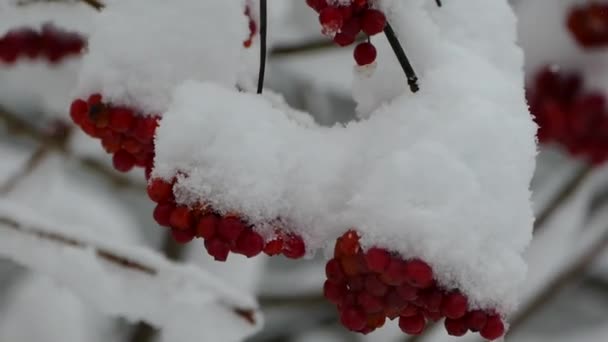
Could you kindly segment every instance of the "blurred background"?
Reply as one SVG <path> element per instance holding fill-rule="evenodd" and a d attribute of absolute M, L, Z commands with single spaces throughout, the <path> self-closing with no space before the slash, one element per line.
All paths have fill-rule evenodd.
<path fill-rule="evenodd" d="M 524 48 L 529 102 L 541 128 L 538 168 L 531 186 L 537 219 L 534 239 L 526 255 L 530 269 L 520 309 L 511 319 L 512 324 L 507 341 L 603 341 L 608 337 L 608 172 L 608 109 L 604 98 L 608 91 L 608 1 L 524 0 L 511 2 L 519 19 L 520 44 Z M 127 175 L 114 172 L 109 158 L 95 142 L 71 126 L 67 110 L 81 57 L 72 55 L 59 63 L 19 61 L 15 64 L 0 63 L 0 198 L 31 209 L 58 222 L 82 229 L 81 234 L 91 234 L 111 245 L 112 241 L 155 250 L 172 260 L 200 267 L 232 287 L 256 296 L 265 319 L 263 328 L 246 341 L 338 342 L 343 341 L 450 341 L 443 329 L 431 329 L 423 336 L 412 338 L 404 336 L 393 321 L 369 336 L 350 335 L 337 321 L 336 309 L 322 297 L 325 257 L 293 263 L 278 257 L 270 259 L 262 256 L 249 260 L 233 254 L 225 264 L 211 261 L 200 242 L 178 247 L 152 219 L 153 204 L 146 196 L 144 177 L 137 170 Z M 39 342 L 81 342 L 108 341 L 141 342 L 167 340 L 177 342 L 190 340 L 158 331 L 147 323 L 128 321 L 98 308 L 71 291 L 67 280 L 44 272 L 33 272 L 11 261 L 0 252 L 0 341 Z M 337 48 L 320 34 L 315 13 L 301 0 L 271 0 L 271 48 L 267 86 L 284 95 L 291 106 L 311 112 L 319 123 L 329 125 L 354 120 L 355 104 L 351 99 L 352 67 L 352 48 Z M 0 37 L 12 28 L 35 27 L 50 20 L 58 27 L 87 35 L 89 18 L 97 13 L 78 1 L 60 1 L 50 10 L 46 1 L 20 1 L 0 0 Z M 474 335 L 459 340 L 479 340 Z"/>

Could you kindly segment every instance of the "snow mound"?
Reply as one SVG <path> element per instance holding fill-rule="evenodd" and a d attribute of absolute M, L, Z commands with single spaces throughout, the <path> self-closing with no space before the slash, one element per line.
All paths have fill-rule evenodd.
<path fill-rule="evenodd" d="M 84 60 L 76 96 L 85 98 L 92 93 L 100 93 L 112 103 L 137 108 L 146 113 L 157 114 L 166 111 L 174 87 L 183 81 L 189 79 L 210 81 L 231 86 L 236 84 L 241 66 L 243 43 L 249 35 L 248 21 L 244 13 L 244 1 L 204 0 L 131 0 L 114 3 L 95 18 L 94 29 L 89 40 L 89 51 Z"/>
<path fill-rule="evenodd" d="M 377 73 L 357 84 L 359 91 L 366 89 L 368 97 L 359 104 L 371 110 L 368 120 L 327 128 L 303 123 L 293 119 L 288 110 L 265 97 L 244 93 L 212 83 L 186 82 L 178 88 L 157 132 L 154 177 L 177 180 L 174 190 L 178 203 L 189 205 L 204 201 L 222 212 L 238 211 L 266 237 L 272 234 L 271 220 L 279 218 L 304 238 L 309 252 L 331 245 L 337 236 L 354 227 L 362 234 L 362 244 L 366 247 L 378 245 L 399 253 L 406 258 L 422 258 L 432 266 L 441 285 L 448 289 L 458 288 L 468 296 L 473 307 L 498 310 L 506 315 L 515 308 L 520 287 L 525 277 L 526 265 L 521 255 L 531 238 L 533 218 L 530 202 L 529 184 L 535 165 L 535 127 L 524 100 L 522 53 L 515 43 L 515 19 L 505 0 L 495 1 L 476 0 L 446 3 L 444 12 L 439 12 L 432 1 L 381 1 L 401 37 L 408 37 L 407 44 L 420 77 L 421 92 L 411 95 L 403 73 L 391 71 L 388 60 L 381 60 Z"/>

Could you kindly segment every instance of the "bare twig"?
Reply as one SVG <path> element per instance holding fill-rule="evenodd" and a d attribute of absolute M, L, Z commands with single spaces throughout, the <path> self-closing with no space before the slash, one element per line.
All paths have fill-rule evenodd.
<path fill-rule="evenodd" d="M 29 158 L 23 167 L 19 170 L 12 176 L 2 184 L 0 184 L 0 195 L 5 195 L 11 192 L 26 178 L 35 170 L 48 155 L 49 150 L 46 146 L 42 145 L 37 148 L 37 149 Z"/>
<path fill-rule="evenodd" d="M 260 0 L 259 8 L 260 12 L 260 63 L 258 79 L 257 93 L 262 94 L 264 86 L 265 75 L 267 55 L 267 16 L 267 0 Z"/>
<path fill-rule="evenodd" d="M 559 209 L 573 197 L 573 196 L 585 181 L 589 178 L 593 171 L 593 167 L 589 165 L 586 165 L 579 170 L 567 181 L 563 185 L 546 207 L 537 215 L 534 227 L 535 232 L 539 231 L 544 227 L 547 222 L 555 213 Z"/>
<path fill-rule="evenodd" d="M 98 0 L 80 0 L 83 2 L 94 8 L 95 10 L 100 11 L 106 6 Z"/>

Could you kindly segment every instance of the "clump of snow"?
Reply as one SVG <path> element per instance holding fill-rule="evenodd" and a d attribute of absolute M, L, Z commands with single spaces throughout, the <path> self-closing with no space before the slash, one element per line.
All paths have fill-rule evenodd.
<path fill-rule="evenodd" d="M 608 48 L 585 49 L 578 44 L 566 25 L 568 16 L 572 8 L 590 3 L 583 0 L 563 0 L 559 1 L 543 0 L 528 0 L 515 2 L 514 8 L 518 16 L 519 41 L 526 53 L 526 68 L 531 78 L 544 66 L 554 64 L 566 70 L 573 70 L 580 71 L 585 80 L 585 85 L 592 89 L 598 89 L 606 91 L 608 87 Z M 538 21 L 538 13 L 542 13 L 542 26 Z"/>
<path fill-rule="evenodd" d="M 267 223 L 277 218 L 287 222 L 289 228 L 303 237 L 310 252 L 332 244 L 346 230 L 355 228 L 362 234 L 364 247 L 378 245 L 399 253 L 406 258 L 420 257 L 432 265 L 442 287 L 461 289 L 470 299 L 473 306 L 508 313 L 516 307 L 519 289 L 525 277 L 526 265 L 521 256 L 531 237 L 533 218 L 530 202 L 529 184 L 535 165 L 535 127 L 524 100 L 522 53 L 515 43 L 515 18 L 506 0 L 494 1 L 476 0 L 446 3 L 444 12 L 439 13 L 433 1 L 380 1 L 390 15 L 400 37 L 404 37 L 420 77 L 421 92 L 410 94 L 403 73 L 382 67 L 382 63 L 397 63 L 381 59 L 377 73 L 358 84 L 358 91 L 367 90 L 367 98 L 358 98 L 360 106 L 372 113 L 367 120 L 329 128 L 300 123 L 290 117 L 287 110 L 262 96 L 237 92 L 230 88 L 211 83 L 187 82 L 178 88 L 157 132 L 154 178 L 177 179 L 175 190 L 178 203 L 190 205 L 200 202 L 209 203 L 219 211 L 239 211 L 265 236 L 271 235 L 273 227 Z M 391 87 L 377 84 L 381 80 Z"/>
<path fill-rule="evenodd" d="M 85 97 L 93 93 L 100 93 L 112 103 L 137 108 L 148 114 L 159 114 L 166 110 L 174 87 L 183 81 L 189 79 L 210 81 L 233 87 L 237 82 L 243 56 L 243 43 L 249 35 L 248 20 L 244 13 L 245 1 L 203 0 L 131 0 L 114 3 L 96 17 L 93 31 L 89 40 L 89 51 L 84 60 L 76 96 Z"/>

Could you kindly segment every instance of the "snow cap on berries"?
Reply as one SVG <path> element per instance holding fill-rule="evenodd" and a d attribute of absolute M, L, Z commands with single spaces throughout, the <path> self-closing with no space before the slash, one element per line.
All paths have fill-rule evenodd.
<path fill-rule="evenodd" d="M 89 52 L 85 58 L 78 89 L 77 97 L 85 97 L 93 93 L 100 93 L 113 104 L 137 108 L 145 113 L 161 113 L 166 110 L 174 87 L 184 80 L 190 79 L 211 81 L 228 86 L 235 86 L 241 65 L 243 42 L 249 35 L 248 20 L 244 13 L 245 5 L 243 1 L 207 0 L 130 0 L 116 2 L 104 9 L 96 18 L 93 32 L 89 40 Z"/>

